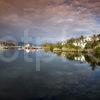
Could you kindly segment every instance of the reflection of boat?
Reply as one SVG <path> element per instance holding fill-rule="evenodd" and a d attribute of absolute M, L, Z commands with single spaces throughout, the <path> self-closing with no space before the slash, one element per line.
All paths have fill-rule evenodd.
<path fill-rule="evenodd" d="M 28 49 L 23 50 L 27 53 L 29 53 L 31 51 Z"/>
<path fill-rule="evenodd" d="M 19 51 L 23 49 L 19 48 L 18 48 Z"/>
<path fill-rule="evenodd" d="M 23 48 L 22 47 L 18 47 L 18 50 L 23 50 Z"/>
<path fill-rule="evenodd" d="M 34 52 L 38 50 L 35 49 L 24 49 L 25 52 L 29 53 L 30 52 Z"/>

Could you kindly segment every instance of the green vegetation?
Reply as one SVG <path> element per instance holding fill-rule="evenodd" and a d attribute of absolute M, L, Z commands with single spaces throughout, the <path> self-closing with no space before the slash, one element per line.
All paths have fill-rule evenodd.
<path fill-rule="evenodd" d="M 94 35 L 87 38 L 88 37 L 80 36 L 81 37 L 68 39 L 66 41 L 54 43 L 55 44 L 52 43 L 48 43 L 46 42 L 41 46 L 45 49 L 47 49 L 51 51 L 71 51 L 71 52 L 75 51 L 73 52 L 78 51 L 84 52 L 91 51 L 100 52 L 100 34 L 96 35 Z"/>
<path fill-rule="evenodd" d="M 96 47 L 95 49 L 95 53 L 96 52 L 100 53 L 100 47 Z"/>
<path fill-rule="evenodd" d="M 100 33 L 99 35 L 95 35 L 87 37 L 81 36 L 78 38 L 74 38 L 68 39 L 62 42 L 58 42 L 53 44 L 54 43 L 49 43 L 45 42 L 42 46 L 44 50 L 48 49 L 48 51 L 46 52 L 51 51 L 57 55 L 60 56 L 64 57 L 65 59 L 72 60 L 77 60 L 81 62 L 79 63 L 81 63 L 85 61 L 89 63 L 93 71 L 94 70 L 96 69 L 96 66 L 100 66 Z"/>

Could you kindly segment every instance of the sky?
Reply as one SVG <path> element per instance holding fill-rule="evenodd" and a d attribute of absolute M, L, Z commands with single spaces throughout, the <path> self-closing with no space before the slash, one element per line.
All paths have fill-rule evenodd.
<path fill-rule="evenodd" d="M 47 39 L 51 41 L 52 40 L 61 40 L 72 37 L 77 37 L 81 35 L 89 35 L 100 32 L 100 0 L 0 0 L 0 37 L 6 36 L 9 35 L 17 37 L 19 37 L 23 36 L 24 32 L 27 31 L 31 37 L 36 38 L 39 40 Z"/>

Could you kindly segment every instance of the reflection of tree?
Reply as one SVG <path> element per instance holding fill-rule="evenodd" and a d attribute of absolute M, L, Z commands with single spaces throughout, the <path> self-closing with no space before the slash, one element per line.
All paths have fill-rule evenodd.
<path fill-rule="evenodd" d="M 95 69 L 97 65 L 100 66 L 100 54 L 94 53 L 96 54 L 87 54 L 76 52 L 64 52 L 66 53 L 62 53 L 62 56 L 66 57 L 66 59 L 71 60 L 75 60 L 75 58 L 79 58 L 83 56 L 84 56 L 86 62 L 88 62 L 92 68 L 92 70 L 96 70 Z"/>
<path fill-rule="evenodd" d="M 91 61 L 91 57 L 90 57 L 87 55 L 85 55 L 85 58 L 88 63 L 92 62 Z"/>
<path fill-rule="evenodd" d="M 69 53 L 69 54 L 66 55 L 66 58 L 70 60 L 74 60 L 74 55 Z"/>
<path fill-rule="evenodd" d="M 63 57 L 63 53 L 65 58 L 66 56 L 66 59 L 70 60 L 74 60 L 76 59 L 74 58 L 79 56 L 79 53 L 77 52 L 63 52 L 62 55 Z"/>
<path fill-rule="evenodd" d="M 44 48 L 44 50 L 46 53 L 49 52 L 49 48 Z"/>
<path fill-rule="evenodd" d="M 70 60 L 75 60 L 73 59 L 79 55 L 75 52 L 73 53 L 69 52 L 66 56 L 66 58 Z"/>
<path fill-rule="evenodd" d="M 89 54 L 85 55 L 85 58 L 88 63 L 89 63 L 92 68 L 92 70 L 96 70 L 95 69 L 98 64 L 100 67 L 100 61 L 97 57 L 96 59 L 96 55 L 87 55 Z"/>
<path fill-rule="evenodd" d="M 100 62 L 98 62 L 98 66 L 100 66 Z"/>
<path fill-rule="evenodd" d="M 95 69 L 97 65 L 98 64 L 94 61 L 92 62 L 90 63 L 92 64 L 90 64 L 92 68 L 92 70 L 96 70 Z"/>
<path fill-rule="evenodd" d="M 96 52 L 94 55 L 96 58 L 100 60 L 100 52 Z"/>
<path fill-rule="evenodd" d="M 58 54 L 56 55 L 61 56 L 61 53 L 63 52 L 57 51 L 53 53 Z"/>
<path fill-rule="evenodd" d="M 67 52 L 55 51 L 54 53 L 59 56 L 62 56 L 67 59 L 66 60 L 68 59 L 69 60 L 78 60 L 84 62 L 84 61 L 89 63 L 92 68 L 92 70 L 95 70 L 96 68 L 96 66 L 100 66 L 100 53 L 92 53 L 94 54 L 90 53 L 91 54 L 86 53 L 74 52 Z M 47 52 L 48 52 L 48 50 L 44 51 Z"/>

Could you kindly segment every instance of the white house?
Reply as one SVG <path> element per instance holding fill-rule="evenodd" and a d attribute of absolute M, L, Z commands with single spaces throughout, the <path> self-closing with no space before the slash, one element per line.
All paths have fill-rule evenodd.
<path fill-rule="evenodd" d="M 76 45 L 74 46 L 80 46 L 78 47 L 84 48 L 86 44 L 85 42 L 77 42 L 79 43 L 76 42 L 72 44 Z"/>
<path fill-rule="evenodd" d="M 86 42 L 91 41 L 92 41 L 92 37 L 85 37 L 84 40 L 84 42 L 88 41 Z"/>
<path fill-rule="evenodd" d="M 76 46 L 80 46 L 78 47 L 84 48 L 86 45 L 88 41 L 92 41 L 92 38 L 90 37 L 86 37 L 82 40 L 79 40 L 79 42 L 76 42 L 72 43 Z"/>

